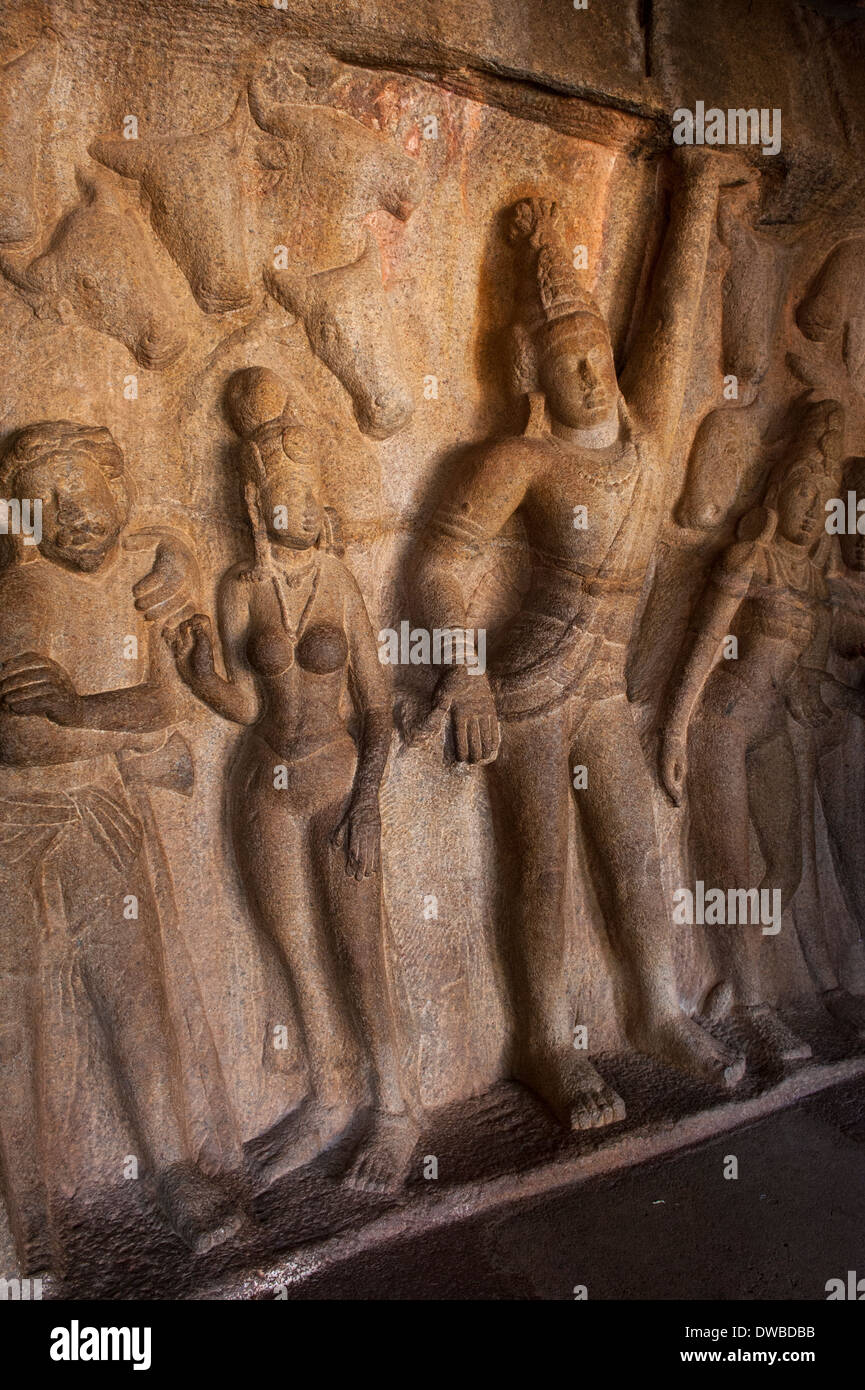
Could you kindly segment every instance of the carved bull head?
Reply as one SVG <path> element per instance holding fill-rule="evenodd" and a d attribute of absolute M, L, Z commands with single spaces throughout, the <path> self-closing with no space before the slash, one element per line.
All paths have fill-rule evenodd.
<path fill-rule="evenodd" d="M 81 203 L 66 214 L 57 225 L 45 250 L 25 265 L 8 253 L 0 254 L 0 269 L 39 315 L 71 316 L 123 342 L 141 365 L 158 371 L 174 362 L 186 346 L 185 336 L 176 323 L 173 306 L 162 282 L 150 248 L 146 227 L 132 210 L 123 203 L 105 175 L 91 177 L 78 173 L 78 180 L 83 196 Z"/>
<path fill-rule="evenodd" d="M 245 93 L 226 124 L 201 134 L 175 138 L 99 139 L 89 149 L 93 157 L 125 177 L 136 178 L 150 199 L 152 226 L 185 275 L 198 304 L 206 312 L 222 312 L 247 306 L 253 299 L 246 249 L 247 224 L 246 195 L 237 165 L 250 122 Z"/>
<path fill-rule="evenodd" d="M 300 205 L 307 237 L 313 244 L 329 242 L 317 229 L 327 227 L 341 256 L 363 236 L 365 249 L 354 263 L 318 262 L 329 267 L 305 278 L 292 271 L 264 270 L 267 289 L 282 305 L 303 319 L 312 349 L 350 393 L 360 429 L 375 439 L 387 438 L 406 424 L 414 410 L 382 280 L 379 249 L 364 220 L 381 209 L 406 222 L 423 195 L 426 181 L 423 168 L 386 134 L 368 128 L 348 113 L 324 106 L 292 103 L 268 104 L 257 81 L 252 82 L 249 97 L 252 114 L 259 125 L 282 142 L 290 181 L 288 205 Z M 311 246 L 302 248 L 309 257 Z"/>
<path fill-rule="evenodd" d="M 253 82 L 248 96 L 253 115 L 262 129 L 281 140 L 294 157 L 304 202 L 338 222 L 356 227 L 367 214 L 379 208 L 406 222 L 424 195 L 427 180 L 422 166 L 381 131 L 372 130 L 345 112 L 324 106 L 287 103 L 270 107 L 263 103 Z"/>
<path fill-rule="evenodd" d="M 403 379 L 400 354 L 382 281 L 380 254 L 374 235 L 367 229 L 365 250 L 353 264 L 296 280 L 287 272 L 268 270 L 264 275 L 268 290 L 288 311 L 301 317 L 312 349 L 344 386 L 352 400 L 360 430 L 376 439 L 388 438 L 407 422 L 413 411 L 413 398 Z"/>

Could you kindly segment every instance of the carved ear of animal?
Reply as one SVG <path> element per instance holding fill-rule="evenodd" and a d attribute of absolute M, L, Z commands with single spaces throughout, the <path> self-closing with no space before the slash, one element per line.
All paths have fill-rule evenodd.
<path fill-rule="evenodd" d="M 266 291 L 263 303 L 263 315 L 271 321 L 271 333 L 275 340 L 285 347 L 293 347 L 291 338 L 281 337 L 281 332 L 294 327 L 299 322 L 299 315 L 289 310 L 283 304 L 282 300 L 271 287 L 269 274 L 275 276 L 280 272 L 271 272 L 265 267 L 262 276 L 262 282 Z"/>
<path fill-rule="evenodd" d="M 838 244 L 826 258 L 796 310 L 796 321 L 803 335 L 813 342 L 832 348 L 840 333 L 841 355 L 855 389 L 865 394 L 865 292 L 862 284 L 865 265 L 865 238 L 857 237 Z"/>
<path fill-rule="evenodd" d="M 289 271 L 277 270 L 265 265 L 263 273 L 264 286 L 268 294 L 293 317 L 294 322 L 307 311 L 307 306 L 311 296 L 308 279 L 294 275 Z"/>

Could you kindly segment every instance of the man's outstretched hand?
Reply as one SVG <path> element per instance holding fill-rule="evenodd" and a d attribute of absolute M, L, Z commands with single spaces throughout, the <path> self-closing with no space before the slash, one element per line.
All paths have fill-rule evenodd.
<path fill-rule="evenodd" d="M 194 554 L 183 538 L 173 531 L 145 528 L 130 534 L 125 540 L 125 548 L 129 550 L 152 548 L 154 539 L 157 543 L 153 563 L 150 569 L 133 587 L 135 606 L 148 622 L 158 622 L 162 628 L 178 626 L 183 619 L 194 614 L 199 605 L 200 573 Z"/>

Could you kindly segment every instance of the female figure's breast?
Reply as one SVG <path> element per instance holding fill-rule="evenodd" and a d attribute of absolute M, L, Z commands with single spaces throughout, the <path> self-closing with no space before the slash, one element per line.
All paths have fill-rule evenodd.
<path fill-rule="evenodd" d="M 247 658 L 252 668 L 265 679 L 283 676 L 296 662 L 303 671 L 313 675 L 330 675 L 342 670 L 348 661 L 349 647 L 343 627 L 335 621 L 325 619 L 308 623 L 297 640 L 276 619 L 254 628 L 247 640 L 246 648 Z"/>
<path fill-rule="evenodd" d="M 270 615 L 268 620 L 253 628 L 246 643 L 247 660 L 259 677 L 267 707 L 258 726 L 260 734 L 288 761 L 305 755 L 345 734 L 347 713 L 344 707 L 345 676 L 349 658 L 349 644 L 343 627 L 332 613 L 313 615 L 296 640 L 286 631 L 277 615 Z"/>
<path fill-rule="evenodd" d="M 347 639 L 343 628 L 334 622 L 322 621 L 307 626 L 297 645 L 296 655 L 298 663 L 306 672 L 315 675 L 327 675 L 342 670 L 348 660 L 349 651 Z"/>
<path fill-rule="evenodd" d="M 260 675 L 266 678 L 278 677 L 291 668 L 295 659 L 295 645 L 291 638 L 281 627 L 275 624 L 253 630 L 247 641 L 246 652 L 250 666 Z"/>

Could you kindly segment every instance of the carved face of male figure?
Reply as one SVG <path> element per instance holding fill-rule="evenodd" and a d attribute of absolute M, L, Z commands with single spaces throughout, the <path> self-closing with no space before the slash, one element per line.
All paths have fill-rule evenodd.
<path fill-rule="evenodd" d="M 580 312 L 553 324 L 546 330 L 541 349 L 539 381 L 554 419 L 572 429 L 583 430 L 595 428 L 610 419 L 615 410 L 618 397 L 618 385 L 611 343 L 606 325 L 602 319 L 594 314 Z"/>
<path fill-rule="evenodd" d="M 78 456 L 71 457 L 60 452 L 22 469 L 18 476 L 16 491 L 22 496 L 42 500 L 42 538 L 39 548 L 42 555 L 67 568 L 90 574 L 97 571 L 116 548 L 120 533 L 126 521 L 125 511 L 98 465 Z"/>
<path fill-rule="evenodd" d="M 314 545 L 320 536 L 324 520 L 320 478 L 317 471 L 284 457 L 280 462 L 268 468 L 262 491 L 261 501 L 269 536 L 277 544 L 295 549 L 306 549 Z"/>
<path fill-rule="evenodd" d="M 817 536 L 824 522 L 824 495 L 821 486 L 800 466 L 785 482 L 780 491 L 778 502 L 778 527 L 783 536 L 797 545 L 809 545 Z"/>

